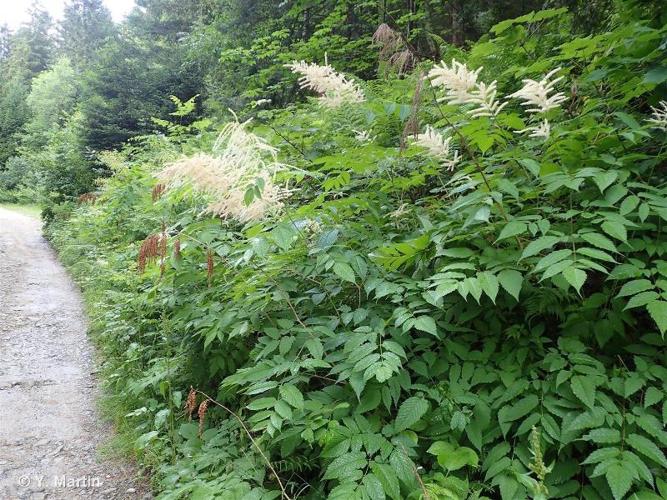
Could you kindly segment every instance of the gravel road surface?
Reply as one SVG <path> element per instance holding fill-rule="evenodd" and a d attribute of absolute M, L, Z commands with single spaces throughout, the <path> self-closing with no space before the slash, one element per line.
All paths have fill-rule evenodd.
<path fill-rule="evenodd" d="M 99 457 L 98 449 L 112 434 L 110 427 L 101 420 L 96 410 L 97 384 L 94 375 L 94 351 L 86 335 L 86 323 L 79 292 L 57 260 L 55 254 L 41 235 L 40 221 L 0 207 L 0 499 L 142 499 L 151 497 L 133 465 Z"/>

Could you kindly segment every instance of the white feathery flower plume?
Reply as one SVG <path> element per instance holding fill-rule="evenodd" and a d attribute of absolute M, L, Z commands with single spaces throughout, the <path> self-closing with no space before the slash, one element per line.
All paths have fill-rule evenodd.
<path fill-rule="evenodd" d="M 452 171 L 460 159 L 458 149 L 452 152 L 451 137 L 446 137 L 438 132 L 432 127 L 428 125 L 423 133 L 417 135 L 415 142 L 416 145 L 426 148 L 431 156 L 435 157 L 442 165 L 446 166 L 449 171 Z"/>
<path fill-rule="evenodd" d="M 256 100 L 251 103 L 251 107 L 254 108 L 259 107 L 273 103 L 272 102 L 272 100 L 267 98 L 263 98 Z"/>
<path fill-rule="evenodd" d="M 343 104 L 354 103 L 360 103 L 365 101 L 365 97 L 361 89 L 354 81 L 350 80 L 340 73 L 336 72 L 334 68 L 328 64 L 325 56 L 325 66 L 314 63 L 307 63 L 304 61 L 294 61 L 286 66 L 294 73 L 302 75 L 298 81 L 301 88 L 312 90 L 320 95 L 319 101 L 326 106 L 333 108 L 339 107 Z"/>
<path fill-rule="evenodd" d="M 477 80 L 481 67 L 474 71 L 470 71 L 465 64 L 461 63 L 453 59 L 450 67 L 442 60 L 440 66 L 436 65 L 428 72 L 428 77 L 433 85 L 437 87 L 444 87 L 447 92 L 443 100 L 451 104 L 466 104 L 472 96 L 471 92 L 477 84 Z"/>
<path fill-rule="evenodd" d="M 663 131 L 667 131 L 667 101 L 662 100 L 658 102 L 658 107 L 651 106 L 652 112 L 652 117 L 646 121 L 651 124 L 651 128 L 655 128 L 659 129 Z"/>
<path fill-rule="evenodd" d="M 469 112 L 474 117 L 489 116 L 496 116 L 506 104 L 496 101 L 497 90 L 495 81 L 488 85 L 483 82 L 478 82 L 478 77 L 483 67 L 473 70 L 468 69 L 466 65 L 453 59 L 450 67 L 443 61 L 429 72 L 428 76 L 433 86 L 445 88 L 447 94 L 438 101 L 444 101 L 450 104 L 473 104 L 477 106 Z"/>
<path fill-rule="evenodd" d="M 196 191 L 206 196 L 210 201 L 207 211 L 225 218 L 233 218 L 241 222 L 261 219 L 270 213 L 277 212 L 282 206 L 282 200 L 289 195 L 289 191 L 275 182 L 276 174 L 288 167 L 277 161 L 277 150 L 256 135 L 246 130 L 248 122 L 242 123 L 236 121 L 228 124 L 224 127 L 213 148 L 213 154 L 199 154 L 176 161 L 166 166 L 157 176 L 168 188 L 183 186 L 190 186 Z M 254 185 L 263 185 L 260 197 L 256 197 L 247 205 L 245 199 L 248 188 Z"/>
<path fill-rule="evenodd" d="M 563 76 L 550 80 L 561 68 L 559 67 L 549 72 L 539 81 L 528 79 L 521 80 L 524 86 L 518 91 L 508 96 L 524 100 L 521 106 L 533 106 L 525 110 L 531 114 L 544 113 L 561 105 L 567 98 L 562 92 L 558 92 L 550 96 L 549 94 L 554 90 L 555 85 L 563 79 Z M 543 119 L 539 125 L 526 128 L 515 133 L 529 133 L 529 137 L 549 139 L 550 133 L 550 125 L 547 119 Z"/>
<path fill-rule="evenodd" d="M 516 131 L 516 133 L 529 133 L 529 137 L 536 138 L 540 138 L 548 139 L 550 135 L 550 124 L 547 119 L 544 119 L 539 125 Z"/>
<path fill-rule="evenodd" d="M 551 77 L 562 69 L 559 67 L 549 72 L 539 81 L 528 79 L 521 80 L 524 86 L 518 91 L 508 96 L 511 98 L 517 98 L 523 100 L 522 106 L 534 106 L 531 108 L 527 108 L 526 112 L 533 113 L 543 113 L 560 106 L 567 98 L 562 92 L 558 92 L 549 97 L 549 95 L 553 90 L 556 84 L 565 77 L 561 76 L 550 81 Z"/>
<path fill-rule="evenodd" d="M 373 141 L 375 138 L 369 131 L 365 130 L 353 130 L 351 131 L 355 133 L 355 138 L 358 142 L 365 143 Z"/>
<path fill-rule="evenodd" d="M 497 89 L 496 88 L 497 81 L 493 81 L 489 86 L 482 82 L 478 82 L 476 89 L 473 91 L 469 102 L 477 104 L 477 108 L 471 111 L 471 115 L 474 117 L 489 116 L 497 116 L 500 112 L 507 104 L 507 102 L 501 103 L 496 100 Z"/>

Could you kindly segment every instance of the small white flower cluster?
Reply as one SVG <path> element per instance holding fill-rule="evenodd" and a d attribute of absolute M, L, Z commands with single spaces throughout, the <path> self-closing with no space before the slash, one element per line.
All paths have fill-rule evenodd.
<path fill-rule="evenodd" d="M 251 107 L 254 108 L 260 107 L 266 105 L 268 105 L 272 103 L 272 99 L 262 98 L 257 100 L 256 100 L 251 103 Z"/>
<path fill-rule="evenodd" d="M 651 124 L 651 128 L 655 128 L 659 129 L 663 131 L 667 131 L 667 101 L 662 100 L 658 102 L 658 107 L 651 107 L 652 111 L 652 118 L 646 120 Z"/>
<path fill-rule="evenodd" d="M 282 207 L 282 200 L 290 193 L 287 189 L 276 184 L 275 177 L 278 172 L 285 169 L 286 165 L 280 164 L 277 160 L 277 150 L 268 144 L 262 139 L 246 130 L 247 123 L 231 122 L 225 126 L 214 146 L 212 155 L 202 154 L 182 159 L 168 165 L 158 174 L 159 180 L 171 188 L 182 186 L 189 186 L 211 199 L 207 211 L 226 218 L 233 218 L 241 222 L 261 219 L 269 213 L 274 212 Z M 259 184 L 263 186 L 260 198 L 255 197 L 248 205 L 244 200 L 249 187 Z"/>
<path fill-rule="evenodd" d="M 517 131 L 515 133 L 529 133 L 529 137 L 536 138 L 541 138 L 548 139 L 551 131 L 550 124 L 547 119 L 543 119 L 538 125 Z"/>
<path fill-rule="evenodd" d="M 460 159 L 458 149 L 452 152 L 451 137 L 446 137 L 429 125 L 425 129 L 424 133 L 418 134 L 415 141 L 416 145 L 426 148 L 431 155 L 438 159 L 440 163 L 451 172 Z"/>
<path fill-rule="evenodd" d="M 518 91 L 508 96 L 511 98 L 517 98 L 523 100 L 522 106 L 533 106 L 525 110 L 529 113 L 534 114 L 545 113 L 560 106 L 568 98 L 561 92 L 557 92 L 550 96 L 549 94 L 553 92 L 555 85 L 563 79 L 563 76 L 550 80 L 561 68 L 559 67 L 549 72 L 539 81 L 528 79 L 521 80 L 524 86 Z M 539 125 L 518 131 L 517 133 L 529 133 L 529 137 L 541 137 L 547 140 L 550 135 L 550 124 L 545 117 Z"/>
<path fill-rule="evenodd" d="M 354 132 L 356 140 L 361 143 L 365 143 L 372 142 L 375 138 L 376 137 L 369 132 L 370 131 L 364 130 L 352 130 L 352 132 Z"/>
<path fill-rule="evenodd" d="M 326 62 L 324 66 L 314 63 L 310 63 L 293 61 L 291 64 L 284 65 L 294 73 L 302 75 L 299 79 L 299 84 L 302 89 L 309 89 L 314 91 L 320 95 L 319 101 L 326 106 L 333 108 L 339 107 L 343 104 L 351 104 L 365 102 L 365 97 L 360 87 L 353 81 L 348 79 L 343 75 L 335 71 L 335 69 Z"/>
<path fill-rule="evenodd" d="M 443 61 L 429 72 L 428 76 L 433 86 L 446 88 L 446 95 L 439 101 L 445 101 L 450 104 L 472 104 L 477 106 L 470 111 L 472 117 L 495 116 L 507 105 L 496 100 L 497 90 L 495 81 L 487 85 L 483 82 L 477 82 L 481 67 L 475 70 L 469 70 L 466 65 L 453 59 L 450 67 Z"/>

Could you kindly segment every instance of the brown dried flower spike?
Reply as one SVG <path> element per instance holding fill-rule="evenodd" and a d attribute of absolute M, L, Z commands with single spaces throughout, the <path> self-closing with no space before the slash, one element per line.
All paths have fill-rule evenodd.
<path fill-rule="evenodd" d="M 389 63 L 399 75 L 407 74 L 410 71 L 415 67 L 416 61 L 415 56 L 409 48 L 405 48 L 407 49 L 394 53 L 388 60 Z"/>
<path fill-rule="evenodd" d="M 402 45 L 400 35 L 387 24 L 382 22 L 378 27 L 372 36 L 372 41 L 377 44 L 381 45 L 380 55 L 381 59 L 386 59 L 398 49 Z"/>
<path fill-rule="evenodd" d="M 166 185 L 162 183 L 158 183 L 153 187 L 152 192 L 152 200 L 154 203 L 160 199 L 164 193 L 166 189 Z"/>
<path fill-rule="evenodd" d="M 140 273 L 144 272 L 148 264 L 155 261 L 158 257 L 162 260 L 166 256 L 167 248 L 167 236 L 164 231 L 159 233 L 155 233 L 148 236 L 143 242 L 140 249 L 138 259 L 138 269 Z"/>
<path fill-rule="evenodd" d="M 187 397 L 184 407 L 188 417 L 188 421 L 191 421 L 192 415 L 196 408 L 196 390 L 191 386 L 190 390 Z"/>
<path fill-rule="evenodd" d="M 421 93 L 423 88 L 424 78 L 424 74 L 420 73 L 417 81 L 410 111 L 410 115 L 404 127 L 401 138 L 400 144 L 401 150 L 405 149 L 407 146 L 407 139 L 411 136 L 416 137 L 419 133 L 419 111 L 421 103 Z"/>
<path fill-rule="evenodd" d="M 97 198 L 97 195 L 93 193 L 85 193 L 81 195 L 80 195 L 78 199 L 79 204 L 90 203 L 94 203 Z"/>
<path fill-rule="evenodd" d="M 207 399 L 200 404 L 198 409 L 199 427 L 199 435 L 201 436 L 204 427 L 206 415 L 208 407 L 208 404 L 209 400 Z"/>

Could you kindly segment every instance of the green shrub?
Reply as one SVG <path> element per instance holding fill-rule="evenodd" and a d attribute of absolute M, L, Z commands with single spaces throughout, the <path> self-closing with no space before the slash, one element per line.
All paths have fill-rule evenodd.
<path fill-rule="evenodd" d="M 281 161 L 292 166 L 271 179 L 292 188 L 281 215 L 243 222 L 206 216 L 207 198 L 189 187 L 154 189 L 168 151 L 193 152 L 181 136 L 168 148 L 132 152 L 102 187 L 100 197 L 50 226 L 52 240 L 86 291 L 104 360 L 105 384 L 135 430 L 137 451 L 153 470 L 161 498 L 587 498 L 664 498 L 667 403 L 665 396 L 664 333 L 667 328 L 667 241 L 661 229 L 667 218 L 665 175 L 665 131 L 648 121 L 664 90 L 665 70 L 662 58 L 665 29 L 637 22 L 594 37 L 572 39 L 562 10 L 550 10 L 499 24 L 467 56 L 470 68 L 486 64 L 479 81 L 497 79 L 500 97 L 522 88 L 521 79 L 537 78 L 562 65 L 554 94 L 560 90 L 567 100 L 544 113 L 527 114 L 516 98 L 494 116 L 474 116 L 479 102 L 436 104 L 443 91 L 426 83 L 414 98 L 417 76 L 363 85 L 367 102 L 331 109 L 317 103 L 258 113 L 250 128 L 278 148 Z M 412 140 L 418 122 L 434 127 L 432 135 Z M 550 126 L 548 137 L 528 136 L 547 119 Z M 250 185 L 244 203 L 255 203 L 262 190 Z M 212 142 L 210 134 L 191 139 L 199 150 Z M 448 157 L 434 158 L 428 151 L 445 154 L 444 132 L 450 139 Z M 137 273 L 137 260 L 148 267 Z"/>

